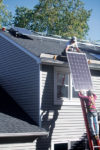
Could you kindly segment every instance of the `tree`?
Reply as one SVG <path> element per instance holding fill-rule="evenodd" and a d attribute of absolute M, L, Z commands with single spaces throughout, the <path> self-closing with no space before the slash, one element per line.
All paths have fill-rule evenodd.
<path fill-rule="evenodd" d="M 23 27 L 30 29 L 30 27 L 32 23 L 31 24 L 32 20 L 33 11 L 27 8 L 23 7 L 17 7 L 15 11 L 14 21 L 14 25 L 20 27 L 24 28 Z"/>
<path fill-rule="evenodd" d="M 23 17 L 22 16 L 23 13 L 19 14 L 15 17 L 15 23 L 17 18 L 17 26 L 21 25 L 20 24 L 20 20 L 22 23 L 22 18 L 26 20 L 26 16 L 28 17 L 28 21 L 24 22 L 24 23 L 23 27 L 27 27 L 31 29 L 32 30 L 39 32 L 45 32 L 48 34 L 55 34 L 63 36 L 63 37 L 76 36 L 79 38 L 81 38 L 85 37 L 89 29 L 89 27 L 87 23 L 89 19 L 91 14 L 91 10 L 85 10 L 84 5 L 84 3 L 80 0 L 39 0 L 39 4 L 34 7 L 33 11 L 29 10 L 31 11 L 25 12 L 24 10 L 24 14 L 25 13 Z M 20 7 L 18 11 L 21 12 L 21 11 Z M 28 16 L 30 15 L 31 17 Z"/>
<path fill-rule="evenodd" d="M 0 28 L 3 26 L 7 26 L 11 24 L 12 15 L 11 12 L 10 12 L 5 8 L 7 7 L 3 4 L 3 0 L 0 0 Z"/>

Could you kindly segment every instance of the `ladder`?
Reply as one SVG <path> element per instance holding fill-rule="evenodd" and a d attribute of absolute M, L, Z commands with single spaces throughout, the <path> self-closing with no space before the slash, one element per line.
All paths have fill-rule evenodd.
<path fill-rule="evenodd" d="M 87 117 L 85 104 L 84 100 L 82 100 L 80 99 L 82 110 L 85 124 L 87 135 L 88 140 L 89 142 L 89 146 L 90 150 L 96 150 L 94 149 L 99 150 L 100 150 L 100 141 L 98 140 L 96 141 L 97 145 L 95 146 L 93 143 L 93 141 L 91 137 L 91 132 L 90 131 L 88 122 Z"/>

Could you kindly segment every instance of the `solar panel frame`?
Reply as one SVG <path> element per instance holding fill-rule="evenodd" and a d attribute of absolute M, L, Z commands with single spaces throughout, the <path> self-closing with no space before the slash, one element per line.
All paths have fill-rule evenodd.
<path fill-rule="evenodd" d="M 29 30 L 24 28 L 16 27 L 12 27 L 12 29 L 20 34 L 25 35 L 32 35 L 33 33 Z"/>
<path fill-rule="evenodd" d="M 86 55 L 85 53 L 69 52 L 67 52 L 67 57 L 69 65 L 70 71 L 72 75 L 73 81 L 73 85 L 76 91 L 84 90 L 88 90 L 93 89 L 93 83 L 92 85 L 91 75 L 88 65 Z"/>

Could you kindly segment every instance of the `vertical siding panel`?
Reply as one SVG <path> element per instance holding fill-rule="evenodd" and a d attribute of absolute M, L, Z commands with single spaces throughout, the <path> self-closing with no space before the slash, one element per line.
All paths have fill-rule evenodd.
<path fill-rule="evenodd" d="M 18 48 L 6 40 L 1 37 L 0 38 L 0 84 L 10 95 L 22 108 L 26 112 L 30 115 L 30 117 L 34 119 L 38 124 L 39 121 L 39 81 L 39 66 L 34 59 L 29 56 Z"/>

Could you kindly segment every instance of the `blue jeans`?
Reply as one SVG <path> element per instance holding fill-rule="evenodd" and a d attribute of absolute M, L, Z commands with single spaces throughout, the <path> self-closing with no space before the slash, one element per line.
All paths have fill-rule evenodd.
<path fill-rule="evenodd" d="M 88 120 L 91 133 L 93 134 L 91 135 L 99 135 L 99 130 L 98 119 L 97 112 L 91 112 L 93 113 L 89 112 L 88 111 L 87 116 Z"/>

